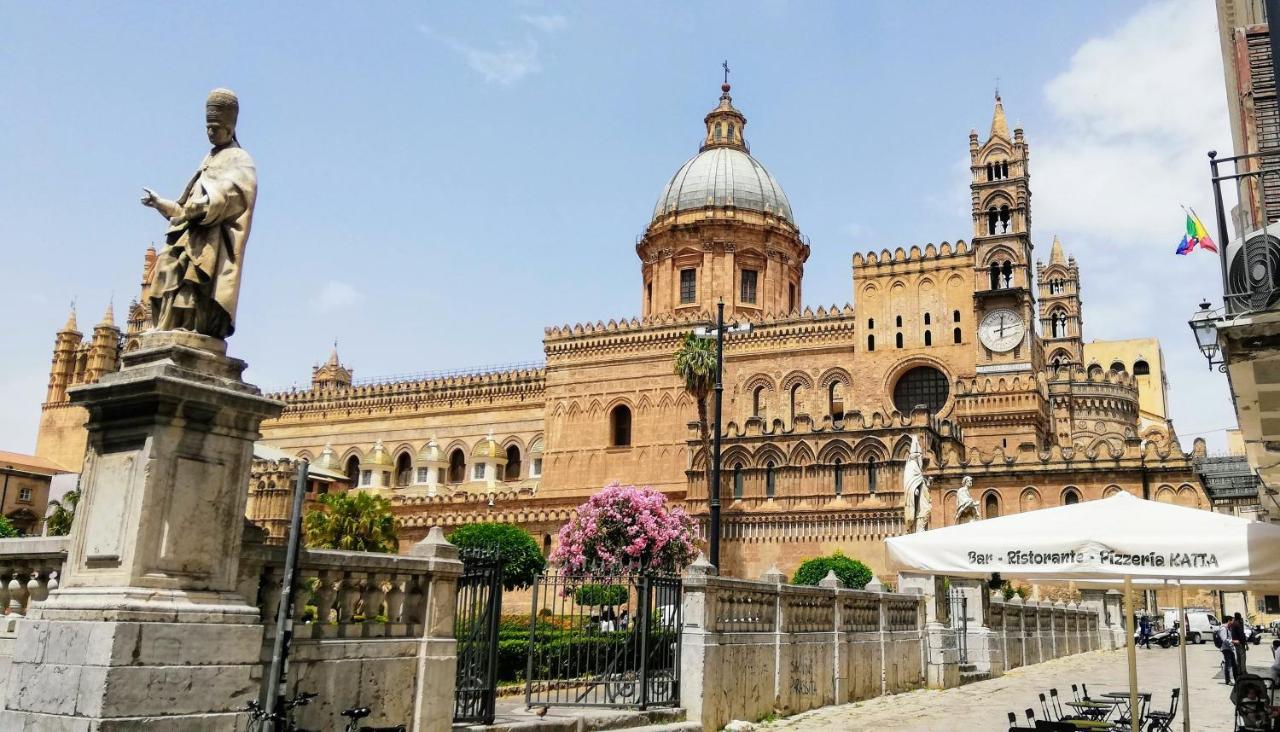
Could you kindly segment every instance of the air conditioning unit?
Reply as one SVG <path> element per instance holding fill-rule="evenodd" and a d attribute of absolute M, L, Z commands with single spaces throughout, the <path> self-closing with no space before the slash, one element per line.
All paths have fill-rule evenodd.
<path fill-rule="evenodd" d="M 1226 254 L 1229 292 L 1226 301 L 1228 315 L 1235 315 L 1261 311 L 1276 307 L 1280 302 L 1280 224 L 1272 224 L 1269 228 L 1250 232 L 1241 239 L 1232 240 L 1227 246 Z"/>

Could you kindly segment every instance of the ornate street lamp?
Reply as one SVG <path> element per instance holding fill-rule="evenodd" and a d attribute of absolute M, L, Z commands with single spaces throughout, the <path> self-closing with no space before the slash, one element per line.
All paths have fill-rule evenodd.
<path fill-rule="evenodd" d="M 720 571 L 719 545 L 720 541 L 720 510 L 721 438 L 722 407 L 723 341 L 724 333 L 749 333 L 751 329 L 750 322 L 739 323 L 726 328 L 724 322 L 724 302 L 720 300 L 717 307 L 716 327 L 712 329 L 701 327 L 694 329 L 694 335 L 700 338 L 714 338 L 716 342 L 716 375 L 714 409 L 714 431 L 711 476 L 709 483 L 710 535 L 709 539 L 710 563 Z"/>
<path fill-rule="evenodd" d="M 1199 309 L 1189 321 L 1189 325 L 1196 339 L 1199 348 L 1208 361 L 1211 371 L 1214 366 L 1218 366 L 1220 371 L 1226 372 L 1226 361 L 1215 360 L 1219 353 L 1219 348 L 1217 328 L 1218 314 L 1211 310 L 1210 302 L 1204 301 L 1199 305 Z"/>

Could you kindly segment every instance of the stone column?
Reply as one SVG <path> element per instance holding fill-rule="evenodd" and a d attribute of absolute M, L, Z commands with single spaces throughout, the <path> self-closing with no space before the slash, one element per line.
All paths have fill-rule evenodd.
<path fill-rule="evenodd" d="M 410 550 L 412 556 L 430 559 L 432 563 L 430 584 L 427 590 L 422 646 L 417 675 L 414 732 L 448 732 L 452 725 L 457 657 L 457 646 L 454 627 L 457 599 L 457 582 L 462 570 L 458 548 L 446 541 L 440 527 L 435 525 L 424 539 Z"/>
<path fill-rule="evenodd" d="M 682 621 L 680 659 L 680 698 L 688 720 L 710 726 L 721 724 L 715 702 L 719 690 L 714 680 L 706 677 L 706 668 L 714 636 L 715 593 L 708 585 L 708 580 L 717 576 L 717 569 L 700 553 L 694 563 L 687 568 L 684 575 L 681 617 Z"/>
<path fill-rule="evenodd" d="M 1104 597 L 1104 605 L 1107 621 L 1106 627 L 1109 632 L 1109 649 L 1117 649 L 1126 647 L 1127 641 L 1125 637 L 1126 625 L 1124 618 L 1124 612 L 1122 608 L 1123 593 L 1117 590 L 1107 590 Z"/>
<path fill-rule="evenodd" d="M 145 333 L 140 348 L 124 355 L 122 370 L 71 392 L 72 401 L 88 409 L 88 443 L 78 515 L 74 524 L 62 586 L 20 623 L 0 729 L 73 729 L 232 730 L 244 717 L 237 711 L 258 694 L 263 631 L 258 609 L 236 592 L 252 449 L 261 420 L 277 415 L 283 407 L 240 379 L 246 363 L 226 356 L 224 341 L 184 332 Z"/>
<path fill-rule="evenodd" d="M 941 578 L 931 574 L 900 572 L 898 585 L 901 592 L 921 594 L 925 599 L 925 631 L 924 635 L 926 678 L 928 686 L 932 688 L 949 688 L 959 684 L 959 669 L 954 657 L 956 652 L 953 635 L 949 627 L 940 620 L 946 616 L 939 612 L 939 603 L 949 602 L 944 592 L 940 592 Z"/>
<path fill-rule="evenodd" d="M 1098 648 L 1110 648 L 1110 642 L 1106 619 L 1105 600 L 1105 591 L 1094 589 L 1081 589 L 1080 609 L 1090 612 L 1096 619 L 1096 632 L 1092 633 L 1091 643 L 1087 650 Z"/>

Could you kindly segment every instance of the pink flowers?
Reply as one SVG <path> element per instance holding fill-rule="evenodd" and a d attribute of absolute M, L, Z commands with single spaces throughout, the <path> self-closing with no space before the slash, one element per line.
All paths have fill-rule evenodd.
<path fill-rule="evenodd" d="M 567 575 L 576 575 L 623 572 L 629 569 L 649 569 L 676 573 L 691 563 L 696 555 L 696 529 L 693 521 L 681 508 L 668 506 L 665 495 L 648 487 L 623 486 L 614 481 L 577 508 L 577 516 L 559 531 L 559 545 L 549 559 Z"/>

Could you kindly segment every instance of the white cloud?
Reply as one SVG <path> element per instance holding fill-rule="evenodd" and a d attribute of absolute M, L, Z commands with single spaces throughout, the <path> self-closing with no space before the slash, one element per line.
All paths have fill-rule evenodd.
<path fill-rule="evenodd" d="M 463 58 L 472 69 L 482 75 L 487 82 L 505 85 L 510 85 L 542 70 L 539 43 L 533 38 L 527 36 L 518 43 L 500 42 L 496 48 L 490 49 L 479 48 L 458 38 L 440 33 L 426 25 L 420 25 L 419 29 L 423 34 L 440 42 Z"/>
<path fill-rule="evenodd" d="M 1235 424 L 1224 378 L 1206 373 L 1204 360 L 1194 346 L 1186 322 L 1201 295 L 1218 295 L 1218 262 L 1201 251 L 1184 258 L 1172 254 L 1183 231 L 1182 203 L 1196 208 L 1208 226 L 1214 227 L 1206 151 L 1231 149 L 1214 5 L 1196 0 L 1168 0 L 1142 6 L 1128 21 L 1081 45 L 1065 69 L 1043 89 L 1053 117 L 1049 130 L 1028 130 L 1032 151 L 1031 167 L 1036 241 L 1040 258 L 1047 257 L 1046 244 L 1056 233 L 1081 265 L 1086 339 L 1159 336 L 1167 362 L 1171 410 L 1181 432 L 1188 433 Z M 1006 100 L 1006 109 L 1016 106 L 1016 100 Z"/>
<path fill-rule="evenodd" d="M 522 15 L 521 19 L 526 23 L 543 32 L 550 33 L 556 32 L 564 29 L 567 25 L 567 19 L 562 15 Z"/>
<path fill-rule="evenodd" d="M 315 294 L 311 302 L 314 308 L 320 312 L 326 313 L 348 308 L 363 300 L 363 294 L 358 291 L 351 285 L 345 282 L 335 280 L 331 280 L 324 283 Z"/>

